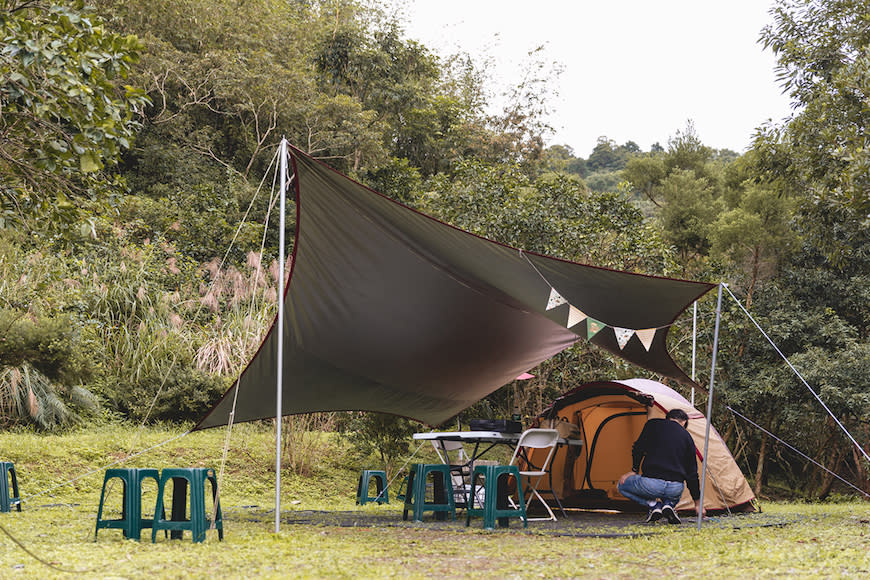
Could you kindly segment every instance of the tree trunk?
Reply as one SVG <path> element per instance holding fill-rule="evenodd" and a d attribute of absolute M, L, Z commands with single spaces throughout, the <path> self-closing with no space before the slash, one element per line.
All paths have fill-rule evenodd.
<path fill-rule="evenodd" d="M 829 471 L 824 473 L 818 496 L 821 500 L 826 499 L 830 493 L 834 483 L 835 479 L 833 474 L 838 472 L 842 463 L 843 455 L 839 450 L 835 450 L 832 454 L 831 460 L 826 467 Z"/>
<path fill-rule="evenodd" d="M 759 278 L 760 266 L 760 258 L 761 252 L 760 247 L 757 245 L 752 248 L 752 270 L 750 282 L 747 289 L 747 293 L 745 303 L 745 307 L 748 311 L 751 309 L 753 294 Z"/>
<path fill-rule="evenodd" d="M 865 460 L 863 455 L 856 447 L 852 446 L 852 450 L 853 460 L 856 466 L 857 484 L 860 489 L 866 493 L 870 493 L 870 475 L 865 468 L 864 463 Z"/>
<path fill-rule="evenodd" d="M 757 469 L 755 475 L 755 482 L 753 491 L 756 497 L 760 497 L 764 475 L 764 470 L 766 459 L 768 444 L 768 437 L 762 434 L 762 440 L 759 452 Z"/>
<path fill-rule="evenodd" d="M 732 421 L 728 423 L 728 424 L 722 436 L 722 438 L 726 443 L 729 449 L 735 449 L 736 445 L 734 443 L 733 439 L 735 432 L 735 423 Z"/>

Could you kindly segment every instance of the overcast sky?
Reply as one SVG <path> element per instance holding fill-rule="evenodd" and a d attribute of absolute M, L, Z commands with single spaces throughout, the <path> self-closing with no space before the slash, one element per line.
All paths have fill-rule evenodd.
<path fill-rule="evenodd" d="M 777 122 L 789 113 L 788 100 L 775 82 L 773 55 L 757 42 L 761 28 L 770 22 L 770 0 L 595 0 L 390 0 L 404 7 L 405 33 L 441 55 L 465 50 L 481 63 L 491 61 L 490 71 L 495 88 L 518 84 L 528 52 L 543 44 L 546 60 L 559 62 L 563 69 L 550 102 L 552 115 L 549 120 L 557 132 L 549 142 L 570 145 L 577 156 L 588 157 L 601 135 L 623 144 L 630 139 L 646 151 L 656 141 L 666 147 L 667 140 L 691 120 L 704 145 L 742 152 L 750 145 L 754 129 L 770 118 Z"/>

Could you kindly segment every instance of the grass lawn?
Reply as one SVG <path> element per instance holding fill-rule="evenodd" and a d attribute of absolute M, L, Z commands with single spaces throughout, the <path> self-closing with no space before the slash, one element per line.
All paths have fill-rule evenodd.
<path fill-rule="evenodd" d="M 479 519 L 469 528 L 459 524 L 401 522 L 401 504 L 355 506 L 355 488 L 358 469 L 366 463 L 335 439 L 323 440 L 313 452 L 317 466 L 305 477 L 285 472 L 282 478 L 282 529 L 274 534 L 274 434 L 257 425 L 237 425 L 232 432 L 221 484 L 225 537 L 222 543 L 212 531 L 204 543 L 193 544 L 187 531 L 183 541 L 150 540 L 150 530 L 144 530 L 142 542 L 124 540 L 119 530 L 102 530 L 94 543 L 94 526 L 105 467 L 145 448 L 150 450 L 123 462 L 124 467 L 221 467 L 226 431 L 213 430 L 185 435 L 173 428 L 98 427 L 58 436 L 0 432 L 0 460 L 15 462 L 23 503 L 22 512 L 0 513 L 0 578 L 180 578 L 199 577 L 242 578 L 420 578 L 452 576 L 478 578 L 643 578 L 657 576 L 720 578 L 870 578 L 870 503 L 858 501 L 832 504 L 762 503 L 763 514 L 706 520 L 699 532 L 691 522 L 680 526 L 633 524 L 620 527 L 615 534 L 603 528 L 576 527 L 561 535 L 532 522 L 526 531 L 514 521 L 508 530 L 482 531 Z M 360 524 L 354 527 L 322 513 L 357 513 Z M 153 506 L 153 489 L 148 497 L 142 503 Z"/>

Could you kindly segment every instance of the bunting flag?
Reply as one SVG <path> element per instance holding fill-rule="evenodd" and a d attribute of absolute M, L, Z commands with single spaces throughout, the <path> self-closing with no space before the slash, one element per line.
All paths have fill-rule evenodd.
<path fill-rule="evenodd" d="M 652 343 L 656 333 L 657 328 L 646 329 L 636 330 L 635 333 L 645 348 L 647 352 L 650 350 Z"/>
<path fill-rule="evenodd" d="M 550 310 L 564 304 L 570 305 L 566 327 L 570 329 L 586 319 L 587 323 L 587 340 L 590 340 L 603 329 L 609 327 L 613 329 L 616 340 L 620 350 L 625 348 L 632 336 L 636 335 L 647 352 L 649 353 L 658 328 L 635 329 L 612 326 L 592 318 L 570 303 L 557 291 L 551 287 L 549 299 L 546 309 Z"/>
<path fill-rule="evenodd" d="M 618 327 L 613 327 L 614 333 L 616 337 L 617 342 L 620 349 L 624 349 L 627 343 L 635 332 L 633 329 L 622 328 Z"/>
<path fill-rule="evenodd" d="M 590 340 L 604 328 L 607 326 L 603 323 L 590 317 L 587 317 L 587 340 Z"/>
<path fill-rule="evenodd" d="M 546 310 L 550 310 L 559 306 L 567 303 L 567 300 L 560 295 L 554 288 L 551 288 L 549 299 Z"/>
<path fill-rule="evenodd" d="M 587 318 L 586 314 L 581 311 L 574 306 L 570 306 L 568 320 L 567 324 L 567 328 L 570 328 L 581 322 Z"/>

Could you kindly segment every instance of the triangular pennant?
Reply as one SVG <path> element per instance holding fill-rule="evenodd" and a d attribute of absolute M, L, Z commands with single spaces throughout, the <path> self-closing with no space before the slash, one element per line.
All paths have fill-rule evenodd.
<path fill-rule="evenodd" d="M 603 323 L 587 316 L 587 340 L 591 340 L 596 334 L 607 326 Z"/>
<path fill-rule="evenodd" d="M 582 321 L 588 317 L 585 314 L 574 306 L 570 306 L 568 320 L 567 324 L 567 328 L 571 328 Z"/>
<path fill-rule="evenodd" d="M 551 288 L 549 299 L 546 310 L 550 310 L 559 306 L 568 302 L 560 294 L 553 288 Z"/>
<path fill-rule="evenodd" d="M 618 344 L 620 349 L 624 349 L 627 343 L 635 332 L 633 329 L 622 328 L 618 327 L 614 327 L 613 329 Z"/>
<path fill-rule="evenodd" d="M 649 351 L 651 347 L 657 328 L 651 328 L 649 329 L 644 329 L 634 331 L 647 351 Z"/>

